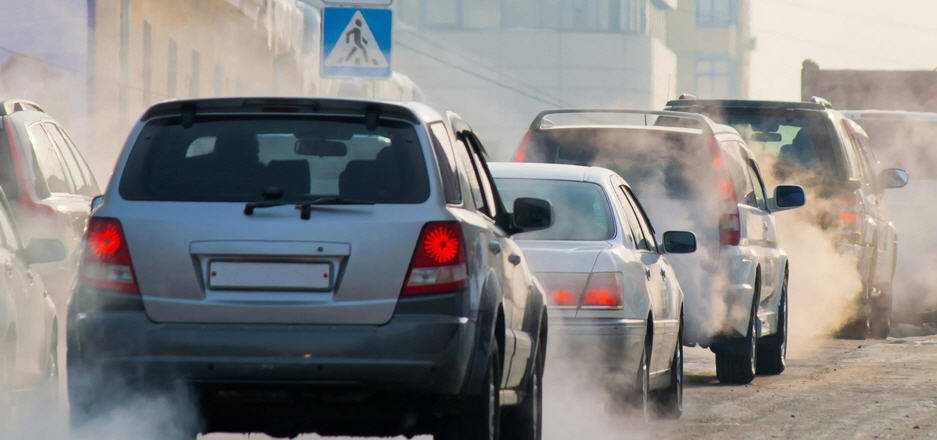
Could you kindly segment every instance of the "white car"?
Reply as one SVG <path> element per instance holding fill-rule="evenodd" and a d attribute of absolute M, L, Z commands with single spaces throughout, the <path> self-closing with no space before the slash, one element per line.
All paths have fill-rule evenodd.
<path fill-rule="evenodd" d="M 665 232 L 659 244 L 651 225 L 627 183 L 609 169 L 568 165 L 494 163 L 490 167 L 506 206 L 521 198 L 548 199 L 554 211 L 554 222 L 549 228 L 515 235 L 515 239 L 528 257 L 529 264 L 547 294 L 551 335 L 557 336 L 562 350 L 572 352 L 589 364 L 597 364 L 607 368 L 610 387 L 625 386 L 625 399 L 637 403 L 646 416 L 651 400 L 663 416 L 678 417 L 682 410 L 683 366 L 682 334 L 683 328 L 683 291 L 664 254 L 694 252 L 696 245 L 694 234 L 682 231 Z"/>
<path fill-rule="evenodd" d="M 755 157 L 736 130 L 699 114 L 665 111 L 623 110 L 570 110 L 547 110 L 536 117 L 515 157 L 527 162 L 569 163 L 604 166 L 617 172 L 631 184 L 654 222 L 663 229 L 692 230 L 699 241 L 699 250 L 692 255 L 670 258 L 686 294 L 686 332 L 683 343 L 711 348 L 716 356 L 716 371 L 721 383 L 749 384 L 756 374 L 779 374 L 785 369 L 788 264 L 786 253 L 780 248 L 772 213 L 805 204 L 804 189 L 796 185 L 777 185 L 771 198 L 767 194 Z M 636 117 L 645 124 L 623 124 L 615 120 L 632 122 Z"/>

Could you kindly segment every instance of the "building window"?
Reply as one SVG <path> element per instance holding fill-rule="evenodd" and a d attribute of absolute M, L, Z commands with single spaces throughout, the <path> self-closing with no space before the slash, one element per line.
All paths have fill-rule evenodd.
<path fill-rule="evenodd" d="M 177 44 L 174 39 L 169 39 L 168 48 L 167 73 L 167 95 L 171 98 L 175 97 L 177 92 L 177 64 L 178 51 Z"/>
<path fill-rule="evenodd" d="M 711 57 L 697 57 L 695 64 L 695 91 L 698 96 L 702 98 L 735 98 L 734 70 L 734 60 L 728 57 L 716 56 Z"/>
<path fill-rule="evenodd" d="M 143 27 L 142 46 L 142 52 L 143 64 L 142 68 L 143 94 L 143 103 L 148 106 L 152 101 L 152 29 L 150 23 L 144 19 Z"/>
<path fill-rule="evenodd" d="M 696 0 L 696 25 L 699 27 L 731 27 L 738 25 L 738 0 Z"/>
<path fill-rule="evenodd" d="M 189 87 L 189 97 L 195 97 L 199 95 L 200 69 L 200 56 L 199 52 L 193 50 L 192 55 L 192 70 L 191 81 Z"/>

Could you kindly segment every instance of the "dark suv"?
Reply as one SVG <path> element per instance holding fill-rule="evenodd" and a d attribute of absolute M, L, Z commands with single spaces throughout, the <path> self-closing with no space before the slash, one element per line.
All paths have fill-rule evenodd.
<path fill-rule="evenodd" d="M 892 284 L 896 259 L 897 237 L 896 228 L 881 203 L 884 189 L 902 187 L 907 183 L 908 173 L 900 169 L 877 170 L 877 163 L 868 151 L 868 137 L 859 125 L 845 117 L 822 98 L 814 98 L 809 102 L 677 99 L 667 103 L 666 110 L 702 113 L 717 121 L 736 127 L 756 154 L 774 157 L 773 171 L 766 174 L 782 181 L 796 175 L 823 207 L 812 219 L 824 230 L 837 233 L 837 249 L 856 256 L 863 287 L 850 320 L 839 331 L 840 336 L 850 338 L 866 338 L 871 331 L 872 337 L 883 338 L 888 335 L 891 322 Z M 847 296 L 853 292 L 840 292 Z"/>

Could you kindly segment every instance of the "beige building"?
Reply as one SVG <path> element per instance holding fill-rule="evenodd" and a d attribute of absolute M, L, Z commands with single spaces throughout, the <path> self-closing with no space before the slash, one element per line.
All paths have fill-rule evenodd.
<path fill-rule="evenodd" d="M 675 52 L 678 62 L 677 88 L 680 93 L 691 93 L 702 98 L 734 98 L 743 99 L 747 97 L 749 86 L 749 56 L 754 47 L 754 40 L 751 36 L 750 23 L 750 0 L 674 0 L 678 6 L 669 12 L 667 39 L 669 47 Z"/>
<path fill-rule="evenodd" d="M 87 81 L 88 109 L 91 123 L 91 153 L 116 154 L 135 119 L 152 103 L 171 98 L 207 96 L 302 94 L 304 89 L 302 63 L 304 32 L 303 4 L 288 0 L 201 0 L 197 1 L 143 0 L 95 0 L 89 10 L 89 23 Z"/>

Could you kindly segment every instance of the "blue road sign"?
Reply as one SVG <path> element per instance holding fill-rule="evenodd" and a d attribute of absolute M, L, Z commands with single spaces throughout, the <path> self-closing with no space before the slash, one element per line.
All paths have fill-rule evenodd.
<path fill-rule="evenodd" d="M 389 77 L 391 73 L 392 13 L 390 9 L 340 8 L 326 7 L 323 12 L 322 30 L 322 72 L 323 76 L 362 77 Z"/>

